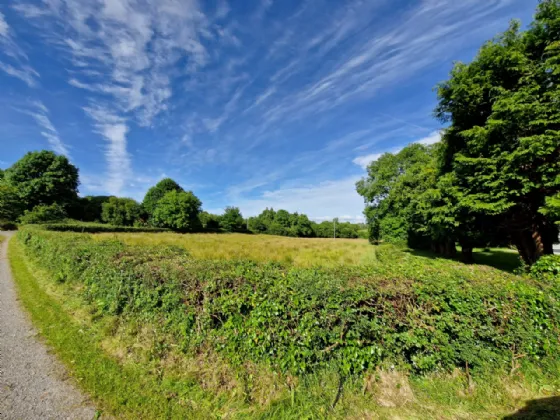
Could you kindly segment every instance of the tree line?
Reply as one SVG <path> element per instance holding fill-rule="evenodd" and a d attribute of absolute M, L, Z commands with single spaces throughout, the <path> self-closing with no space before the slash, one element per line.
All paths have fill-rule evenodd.
<path fill-rule="evenodd" d="M 439 85 L 437 91 L 439 103 L 434 115 L 448 127 L 444 130 L 441 142 L 434 146 L 411 145 L 394 154 L 386 154 L 368 166 L 368 175 L 357 184 L 357 190 L 365 199 L 370 241 L 407 241 L 413 248 L 428 248 L 448 256 L 456 254 L 456 242 L 460 244 L 465 260 L 471 261 L 473 247 L 508 244 L 515 245 L 526 264 L 533 264 L 543 255 L 553 253 L 553 244 L 558 238 L 558 223 L 560 219 L 560 0 L 544 0 L 539 5 L 534 20 L 526 31 L 521 31 L 519 22 L 513 21 L 508 30 L 484 45 L 470 64 L 456 63 L 448 80 Z"/>
<path fill-rule="evenodd" d="M 365 227 L 357 224 L 329 222 L 315 223 L 304 214 L 290 213 L 285 210 L 266 209 L 259 216 L 245 219 L 238 207 L 226 207 L 223 214 L 217 215 L 202 210 L 202 201 L 191 191 L 186 191 L 177 182 L 167 177 L 149 189 L 141 203 L 133 199 L 113 196 L 90 196 L 82 197 L 78 195 L 79 171 L 66 157 L 49 151 L 29 152 L 5 171 L 0 171 L 0 225 L 7 226 L 9 221 L 27 224 L 47 223 L 71 219 L 86 222 L 100 222 L 116 226 L 129 226 L 167 228 L 179 232 L 219 231 L 269 234 L 298 237 L 330 237 L 357 238 L 359 230 Z"/>

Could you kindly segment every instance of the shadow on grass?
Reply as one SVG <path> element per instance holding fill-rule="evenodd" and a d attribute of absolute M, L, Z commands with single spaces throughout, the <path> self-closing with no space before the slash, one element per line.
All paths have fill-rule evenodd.
<path fill-rule="evenodd" d="M 560 397 L 552 397 L 535 400 L 531 400 L 527 402 L 525 407 L 514 413 L 503 418 L 503 420 L 556 420 L 560 419 Z"/>
<path fill-rule="evenodd" d="M 473 254 L 475 264 L 485 265 L 493 267 L 500 270 L 512 273 L 515 270 L 521 266 L 521 265 L 518 253 L 509 249 L 493 248 L 487 251 L 480 249 L 476 249 Z M 440 255 L 429 251 L 417 250 L 409 250 L 406 251 L 416 256 L 433 259 L 438 258 L 444 258 Z M 461 262 L 461 254 L 459 248 L 457 256 L 454 260 Z"/>

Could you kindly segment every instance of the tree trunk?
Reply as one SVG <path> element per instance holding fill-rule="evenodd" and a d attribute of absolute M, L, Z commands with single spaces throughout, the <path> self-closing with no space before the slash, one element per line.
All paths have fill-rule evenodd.
<path fill-rule="evenodd" d="M 473 247 L 469 246 L 463 246 L 462 249 L 462 261 L 467 264 L 471 264 L 474 263 L 473 251 Z"/>
<path fill-rule="evenodd" d="M 557 232 L 549 226 L 538 226 L 534 225 L 529 229 L 517 232 L 514 236 L 514 242 L 524 262 L 528 265 L 533 265 L 541 256 L 546 255 L 553 254 L 553 246 Z"/>
<path fill-rule="evenodd" d="M 510 228 L 512 232 L 512 239 L 519 252 L 520 256 L 527 265 L 533 265 L 542 255 L 553 254 L 553 245 L 558 237 L 558 227 L 551 223 L 540 214 L 520 213 L 511 218 L 510 224 Z"/>
<path fill-rule="evenodd" d="M 452 258 L 453 258 L 456 256 L 457 252 L 455 241 L 456 240 L 450 239 L 448 239 L 446 243 L 446 256 Z"/>

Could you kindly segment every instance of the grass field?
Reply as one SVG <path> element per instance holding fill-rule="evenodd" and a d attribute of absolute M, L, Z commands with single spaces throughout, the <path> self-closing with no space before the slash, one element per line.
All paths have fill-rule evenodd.
<path fill-rule="evenodd" d="M 276 262 L 303 267 L 333 267 L 343 265 L 359 266 L 378 263 L 377 247 L 371 245 L 364 239 L 295 238 L 265 235 L 227 234 L 194 234 L 184 235 L 172 233 L 102 233 L 91 235 L 96 240 L 118 239 L 129 245 L 142 246 L 155 246 L 170 245 L 183 247 L 195 258 L 203 259 L 250 260 L 262 262 Z M 520 261 L 516 250 L 502 248 L 493 248 L 489 250 L 475 249 L 474 255 L 476 263 L 493 267 L 510 272 L 519 267 Z M 432 259 L 440 259 L 437 255 L 427 252 L 412 252 L 415 256 Z"/>
<path fill-rule="evenodd" d="M 275 261 L 286 264 L 292 264 L 303 267 L 318 266 L 355 265 L 367 263 L 375 260 L 375 248 L 369 245 L 368 241 L 361 239 L 332 239 L 294 238 L 266 235 L 228 234 L 194 234 L 184 235 L 172 233 L 144 234 L 129 233 L 125 234 L 104 233 L 92 235 L 95 238 L 101 240 L 117 238 L 130 245 L 147 245 L 151 246 L 168 245 L 174 245 L 184 247 L 194 258 L 207 259 L 236 259 L 243 260 L 247 259 L 263 262 Z"/>
<path fill-rule="evenodd" d="M 434 258 L 430 254 L 417 255 L 389 246 L 372 247 L 362 240 L 307 240 L 266 236 L 230 235 L 123 234 L 72 234 L 23 229 L 10 245 L 10 258 L 22 300 L 42 334 L 103 411 L 121 418 L 239 418 L 318 419 L 327 418 L 480 419 L 500 418 L 518 411 L 526 416 L 516 418 L 554 419 L 560 404 L 560 361 L 556 356 L 554 339 L 558 341 L 555 299 L 559 289 L 507 273 L 513 260 L 509 251 L 495 250 L 480 255 L 490 264 L 497 262 L 501 269 Z M 359 364 L 371 359 L 371 366 L 362 369 Z M 374 348 L 384 357 L 371 356 Z M 177 248 L 186 248 L 190 255 L 179 252 Z M 537 360 L 526 355 L 534 351 Z"/>

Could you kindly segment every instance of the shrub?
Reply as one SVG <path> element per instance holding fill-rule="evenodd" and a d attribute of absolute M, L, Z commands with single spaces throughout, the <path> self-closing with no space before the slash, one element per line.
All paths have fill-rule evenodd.
<path fill-rule="evenodd" d="M 238 207 L 226 207 L 224 214 L 220 218 L 220 225 L 225 231 L 229 232 L 233 232 L 242 230 L 245 228 L 244 224 L 244 220 L 240 211 Z"/>
<path fill-rule="evenodd" d="M 329 270 L 319 269 L 287 268 L 277 264 L 258 264 L 248 261 L 224 261 L 194 260 L 181 248 L 153 247 L 128 247 L 118 241 L 94 241 L 86 235 L 57 233 L 27 227 L 17 235 L 27 251 L 60 282 L 77 282 L 82 286 L 69 288 L 94 306 L 99 315 L 131 317 L 141 321 L 155 322 L 187 352 L 212 347 L 232 364 L 243 364 L 249 361 L 267 364 L 280 371 L 298 374 L 329 366 L 337 368 L 344 374 L 372 369 L 382 363 L 397 363 L 416 372 L 447 371 L 468 366 L 472 369 L 510 368 L 512 357 L 523 353 L 525 363 L 539 363 L 547 359 L 558 360 L 560 347 L 560 287 L 557 283 L 533 282 L 527 278 L 492 271 L 492 280 L 483 281 L 471 270 L 456 271 L 427 266 L 424 260 L 402 253 L 388 265 Z"/>
<path fill-rule="evenodd" d="M 63 207 L 56 203 L 49 205 L 39 205 L 33 208 L 33 210 L 24 212 L 23 216 L 20 217 L 20 222 L 23 224 L 40 224 L 60 221 L 64 220 L 67 216 L 65 211 Z"/>
<path fill-rule="evenodd" d="M 0 183 L 0 220 L 16 220 L 22 215 L 24 208 L 24 203 L 19 197 L 15 188 L 4 183 Z"/>
<path fill-rule="evenodd" d="M 220 228 L 220 216 L 218 215 L 212 214 L 205 211 L 202 211 L 199 215 L 199 219 L 201 224 L 204 229 L 209 230 L 219 230 Z"/>
<path fill-rule="evenodd" d="M 170 191 L 164 195 L 157 205 L 152 216 L 152 223 L 157 227 L 168 228 L 176 231 L 183 232 L 195 231 L 201 228 L 199 217 L 202 202 L 191 192 L 184 192 Z"/>
<path fill-rule="evenodd" d="M 156 208 L 158 203 L 165 195 L 167 193 L 171 191 L 184 192 L 183 188 L 177 183 L 173 180 L 169 178 L 165 178 L 149 189 L 146 194 L 142 204 L 144 209 L 150 217 L 152 216 Z"/>
<path fill-rule="evenodd" d="M 67 232 L 90 233 L 138 233 L 145 232 L 149 233 L 168 232 L 168 229 L 148 227 L 148 226 L 143 227 L 131 226 L 116 226 L 98 223 L 50 223 L 48 224 L 42 225 L 42 228 L 49 231 Z"/>
<path fill-rule="evenodd" d="M 108 201 L 102 204 L 102 220 L 109 224 L 117 226 L 132 226 L 140 218 L 142 211 L 141 207 L 134 199 L 126 198 L 110 197 Z"/>
<path fill-rule="evenodd" d="M 18 227 L 16 223 L 9 221 L 4 220 L 0 220 L 0 230 L 3 231 L 8 231 L 17 230 Z"/>
<path fill-rule="evenodd" d="M 530 274 L 534 277 L 538 279 L 560 279 L 560 256 L 554 255 L 547 255 L 540 258 L 530 269 Z"/>

